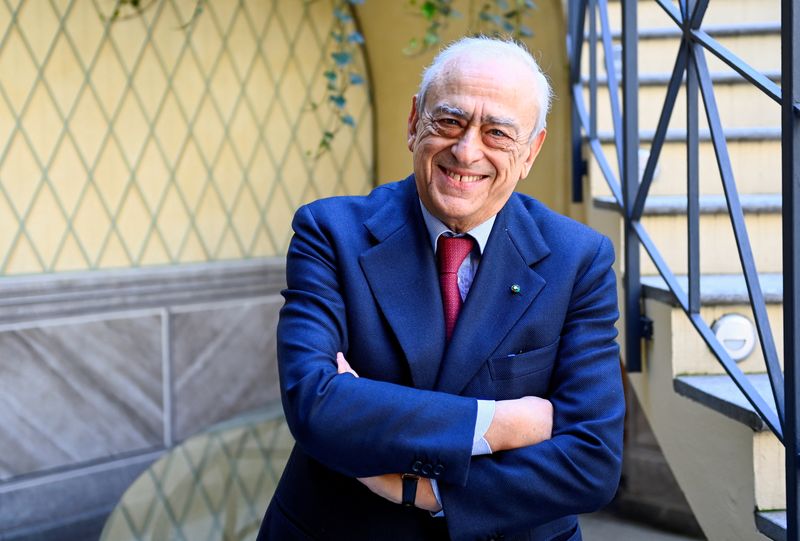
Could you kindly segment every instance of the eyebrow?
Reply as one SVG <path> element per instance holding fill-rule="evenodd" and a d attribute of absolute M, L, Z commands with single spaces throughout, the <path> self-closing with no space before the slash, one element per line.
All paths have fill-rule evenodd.
<path fill-rule="evenodd" d="M 520 130 L 518 125 L 513 119 L 505 117 L 499 117 L 492 115 L 486 115 L 481 118 L 481 123 L 486 124 L 503 126 L 514 129 L 518 134 Z M 461 108 L 445 104 L 443 104 L 436 107 L 433 112 L 435 114 L 447 114 L 466 120 L 470 120 L 471 116 Z"/>

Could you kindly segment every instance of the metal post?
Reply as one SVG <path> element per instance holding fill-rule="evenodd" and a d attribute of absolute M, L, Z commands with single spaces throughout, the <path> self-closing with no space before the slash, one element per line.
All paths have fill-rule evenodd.
<path fill-rule="evenodd" d="M 583 44 L 583 39 L 585 8 L 585 0 L 569 0 L 568 7 L 568 53 L 570 57 L 570 83 L 573 88 L 581 83 L 581 56 Z M 574 103 L 571 112 L 571 136 L 572 158 L 572 203 L 583 203 L 583 177 L 585 173 L 585 162 L 582 155 L 581 123 L 577 108 Z"/>
<path fill-rule="evenodd" d="M 691 21 L 690 17 L 684 17 L 684 29 L 685 52 L 687 56 L 686 83 L 686 93 L 687 107 L 686 118 L 687 140 L 687 221 L 688 251 L 687 255 L 688 303 L 689 313 L 696 314 L 700 312 L 700 260 L 699 209 L 699 153 L 698 100 L 698 76 L 696 62 L 694 56 L 694 45 L 691 39 Z M 687 13 L 692 13 L 696 4 L 696 0 L 687 0 Z"/>
<path fill-rule="evenodd" d="M 641 372 L 641 351 L 640 332 L 641 318 L 640 295 L 641 291 L 640 272 L 639 241 L 633 226 L 632 213 L 638 189 L 639 181 L 638 151 L 639 147 L 638 117 L 637 0 L 622 0 L 622 51 L 623 127 L 623 169 L 622 174 L 625 234 L 624 249 L 624 273 L 625 301 L 626 363 L 628 372 Z"/>
<path fill-rule="evenodd" d="M 800 313 L 800 214 L 800 129 L 800 65 L 800 8 L 795 0 L 782 0 L 782 167 L 783 199 L 784 343 L 785 403 L 784 441 L 786 448 L 786 487 L 787 541 L 800 541 L 800 492 L 800 456 L 800 423 L 797 394 L 800 389 L 800 368 L 797 363 L 800 358 L 800 335 L 797 331 L 798 317 Z"/>

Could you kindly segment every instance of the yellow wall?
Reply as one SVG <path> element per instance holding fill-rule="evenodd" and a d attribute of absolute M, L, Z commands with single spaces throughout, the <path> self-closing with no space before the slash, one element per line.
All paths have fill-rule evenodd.
<path fill-rule="evenodd" d="M 371 106 L 366 86 L 351 87 L 347 99 L 358 128 L 341 130 L 331 152 L 316 160 L 310 158 L 330 120 L 323 77 L 331 50 L 332 0 L 302 2 L 295 0 L 217 0 L 208 2 L 192 27 L 180 29 L 191 17 L 197 0 L 167 0 L 151 3 L 145 14 L 106 24 L 97 9 L 111 9 L 115 2 L 55 2 L 24 0 L 15 8 L 0 6 L 0 88 L 0 275 L 192 262 L 283 255 L 289 239 L 292 212 L 301 203 L 328 195 L 365 192 L 374 184 Z M 313 111 L 312 102 L 324 103 Z"/>
<path fill-rule="evenodd" d="M 406 145 L 406 125 L 412 96 L 416 91 L 422 69 L 433 59 L 434 51 L 410 57 L 402 52 L 411 36 L 422 36 L 425 23 L 408 5 L 406 1 L 388 1 L 368 0 L 356 10 L 366 40 L 372 87 L 375 98 L 377 176 L 380 183 L 402 178 L 411 172 L 411 156 Z M 536 36 L 526 41 L 536 55 L 541 65 L 550 76 L 556 95 L 548 122 L 548 139 L 529 177 L 519 184 L 518 190 L 533 195 L 556 210 L 580 217 L 580 208 L 569 203 L 570 168 L 569 139 L 570 119 L 568 85 L 568 65 L 565 46 L 566 24 L 560 0 L 536 1 L 538 8 L 530 21 Z M 444 34 L 447 41 L 457 38 L 467 31 L 469 0 L 456 0 L 453 6 L 465 16 L 452 22 Z"/>
<path fill-rule="evenodd" d="M 366 40 L 369 85 L 375 104 L 375 120 L 368 86 L 350 87 L 347 98 L 358 127 L 342 129 L 329 153 L 316 160 L 310 158 L 324 130 L 331 127 L 328 107 L 312 108 L 312 102 L 325 103 L 323 71 L 328 68 L 333 1 L 257 0 L 207 2 L 195 25 L 184 31 L 179 28 L 191 18 L 196 0 L 163 0 L 141 15 L 107 25 L 92 2 L 56 3 L 24 0 L 15 8 L 0 7 L 0 35 L 8 36 L 0 46 L 0 275 L 39 273 L 283 255 L 290 236 L 289 222 L 294 209 L 304 202 L 329 195 L 363 193 L 377 182 L 400 179 L 410 172 L 410 154 L 406 148 L 406 118 L 422 67 L 430 61 L 433 52 L 410 58 L 401 52 L 412 35 L 421 35 L 425 23 L 402 1 L 369 0 L 356 11 Z M 530 176 L 518 186 L 561 212 L 575 214 L 569 203 L 569 120 L 563 14 L 559 0 L 542 1 L 531 22 L 536 35 L 529 43 L 552 78 L 557 97 L 550 116 L 548 140 Z M 466 16 L 446 30 L 446 38 L 456 38 L 466 30 Z M 458 0 L 455 8 L 467 13 L 468 0 Z M 364 58 L 355 59 L 362 73 Z"/>

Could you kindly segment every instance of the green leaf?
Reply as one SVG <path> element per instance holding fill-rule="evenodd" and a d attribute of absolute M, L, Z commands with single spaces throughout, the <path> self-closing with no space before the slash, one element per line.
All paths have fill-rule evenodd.
<path fill-rule="evenodd" d="M 326 70 L 323 74 L 325 78 L 329 80 L 329 81 L 333 81 L 337 79 L 337 73 L 333 70 Z"/>
<path fill-rule="evenodd" d="M 334 16 L 342 23 L 347 23 L 351 21 L 352 21 L 352 17 L 346 12 L 338 8 L 334 9 Z"/>
<path fill-rule="evenodd" d="M 357 31 L 354 31 L 348 35 L 348 42 L 358 44 L 362 44 L 364 43 L 364 39 L 361 33 Z"/>
<path fill-rule="evenodd" d="M 338 107 L 339 108 L 343 108 L 346 104 L 346 100 L 343 95 L 331 95 L 330 97 L 329 95 L 329 100 L 334 103 L 334 105 Z"/>
<path fill-rule="evenodd" d="M 424 17 L 428 20 L 432 20 L 437 12 L 437 8 L 433 1 L 425 1 L 421 7 L 421 11 Z"/>
<path fill-rule="evenodd" d="M 352 59 L 352 54 L 344 51 L 338 51 L 340 52 L 335 52 L 331 55 L 333 59 L 337 66 L 342 67 L 347 65 L 351 63 Z"/>
<path fill-rule="evenodd" d="M 437 44 L 440 40 L 439 36 L 436 33 L 428 31 L 424 37 L 424 42 L 426 46 L 432 46 Z"/>

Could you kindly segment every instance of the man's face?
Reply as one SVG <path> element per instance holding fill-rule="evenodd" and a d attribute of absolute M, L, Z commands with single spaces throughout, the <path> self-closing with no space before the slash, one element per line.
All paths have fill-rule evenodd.
<path fill-rule="evenodd" d="M 513 60 L 472 59 L 463 57 L 452 60 L 443 68 L 439 77 L 430 85 L 421 114 L 417 112 L 416 96 L 412 101 L 408 127 L 408 145 L 413 154 L 414 170 L 419 196 L 427 209 L 455 232 L 465 232 L 480 224 L 499 211 L 509 198 L 519 180 L 527 175 L 545 138 L 545 130 L 530 140 L 539 111 L 533 90 L 537 83 L 528 68 Z"/>

